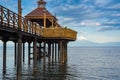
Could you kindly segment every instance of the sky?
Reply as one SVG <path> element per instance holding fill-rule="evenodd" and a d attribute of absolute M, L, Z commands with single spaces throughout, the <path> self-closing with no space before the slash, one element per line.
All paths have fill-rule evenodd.
<path fill-rule="evenodd" d="M 78 32 L 77 36 L 77 40 L 85 40 L 99 43 L 112 42 L 120 42 L 120 0 L 45 0 L 47 3 L 46 7 L 53 15 L 57 15 L 56 16 L 60 25 L 65 26 L 74 30 Z M 36 8 L 37 8 L 37 1 L 39 0 L 22 0 L 22 12 L 23 16 L 24 16 Z M 0 5 L 2 5 L 8 8 L 17 13 L 17 0 L 0 0 Z"/>

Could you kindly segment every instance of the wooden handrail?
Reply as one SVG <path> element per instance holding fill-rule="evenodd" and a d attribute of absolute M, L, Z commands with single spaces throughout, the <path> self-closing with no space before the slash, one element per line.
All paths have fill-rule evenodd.
<path fill-rule="evenodd" d="M 8 27 L 15 29 L 19 30 L 17 29 L 19 29 L 18 26 L 18 14 L 4 7 L 5 6 L 0 5 L 0 25 Z M 31 23 L 33 22 L 28 21 L 26 22 L 24 17 L 22 17 L 22 27 L 21 31 L 26 32 L 32 34 L 37 34 L 39 37 L 38 33 L 39 34 L 38 32 L 40 32 L 35 30 L 37 30 L 36 26 L 33 26 L 35 25 Z M 31 31 L 31 29 L 32 29 L 32 30 Z"/>

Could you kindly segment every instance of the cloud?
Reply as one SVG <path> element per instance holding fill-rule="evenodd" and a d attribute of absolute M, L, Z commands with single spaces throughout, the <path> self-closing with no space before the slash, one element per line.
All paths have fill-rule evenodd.
<path fill-rule="evenodd" d="M 78 36 L 77 40 L 87 40 L 87 38 L 83 36 Z"/>
<path fill-rule="evenodd" d="M 1 0 L 0 3 L 0 5 L 4 5 L 3 6 L 8 8 L 13 11 L 17 12 L 17 8 L 18 4 L 17 6 L 17 0 Z"/>
<path fill-rule="evenodd" d="M 115 26 L 105 26 L 97 28 L 97 31 L 102 31 L 115 30 L 120 30 L 120 27 L 118 26 L 113 27 Z"/>
<path fill-rule="evenodd" d="M 46 2 L 53 2 L 53 0 L 46 0 Z"/>
<path fill-rule="evenodd" d="M 3 3 L 10 1 L 8 0 L 1 0 L 0 2 Z"/>
<path fill-rule="evenodd" d="M 112 0 L 95 0 L 95 5 L 102 7 L 107 5 L 111 3 Z"/>
<path fill-rule="evenodd" d="M 98 22 L 90 20 L 86 20 L 84 21 L 83 21 L 79 24 L 82 26 L 87 26 L 91 27 L 95 26 L 99 26 L 102 25 Z"/>
<path fill-rule="evenodd" d="M 79 5 L 76 5 L 72 4 L 74 5 L 69 4 L 60 6 L 54 8 L 56 12 L 57 9 L 59 9 L 58 15 L 62 16 L 63 18 L 62 24 L 67 24 L 65 25 L 71 26 L 71 25 L 75 27 L 91 27 L 96 26 L 98 27 L 97 30 L 99 29 L 102 30 L 104 29 L 104 31 L 110 30 L 114 29 L 113 30 L 119 29 L 120 30 L 119 28 L 120 24 L 117 23 L 120 21 L 120 10 L 116 10 L 114 9 L 118 9 L 120 8 L 119 5 L 120 5 L 118 2 L 116 6 L 116 4 L 112 4 L 112 1 L 114 0 L 96 0 L 94 1 L 95 5 L 89 2 L 94 2 L 90 0 L 84 0 L 83 3 L 79 3 Z M 109 24 L 106 22 L 118 22 L 115 24 Z M 69 17 L 70 18 L 72 19 L 70 20 L 65 20 Z M 109 26 L 109 28 L 106 28 L 106 26 Z M 112 8 L 114 10 L 111 10 Z M 97 5 L 102 5 L 100 6 Z M 110 8 L 111 5 L 111 9 Z M 65 17 L 66 19 L 64 19 Z M 115 27 L 116 26 L 118 27 Z"/>
<path fill-rule="evenodd" d="M 83 34 L 88 33 L 84 31 L 79 31 L 78 33 Z"/>
<path fill-rule="evenodd" d="M 120 26 L 120 22 L 105 22 L 107 23 L 103 23 L 103 25 L 112 26 L 116 27 L 114 26 Z"/>
<path fill-rule="evenodd" d="M 103 22 L 101 26 L 97 28 L 97 31 L 102 31 L 115 30 L 120 30 L 120 23 L 118 22 L 105 22 L 104 24 Z"/>
<path fill-rule="evenodd" d="M 108 9 L 119 10 L 120 10 L 120 3 L 116 3 L 118 4 L 114 4 L 108 7 Z"/>

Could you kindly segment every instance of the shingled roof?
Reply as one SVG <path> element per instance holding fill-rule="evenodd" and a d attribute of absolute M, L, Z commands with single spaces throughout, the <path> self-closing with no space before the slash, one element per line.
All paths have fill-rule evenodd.
<path fill-rule="evenodd" d="M 31 18 L 36 17 L 40 18 L 38 17 L 44 17 L 44 11 L 46 13 L 46 17 L 54 17 L 47 9 L 43 8 L 37 8 L 31 12 L 24 17 L 33 17 Z"/>

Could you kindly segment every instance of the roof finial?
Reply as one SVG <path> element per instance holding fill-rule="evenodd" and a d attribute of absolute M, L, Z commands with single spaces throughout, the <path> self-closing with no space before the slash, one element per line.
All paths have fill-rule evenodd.
<path fill-rule="evenodd" d="M 38 3 L 38 8 L 45 8 L 46 4 L 47 3 L 43 0 L 39 0 Z"/>

